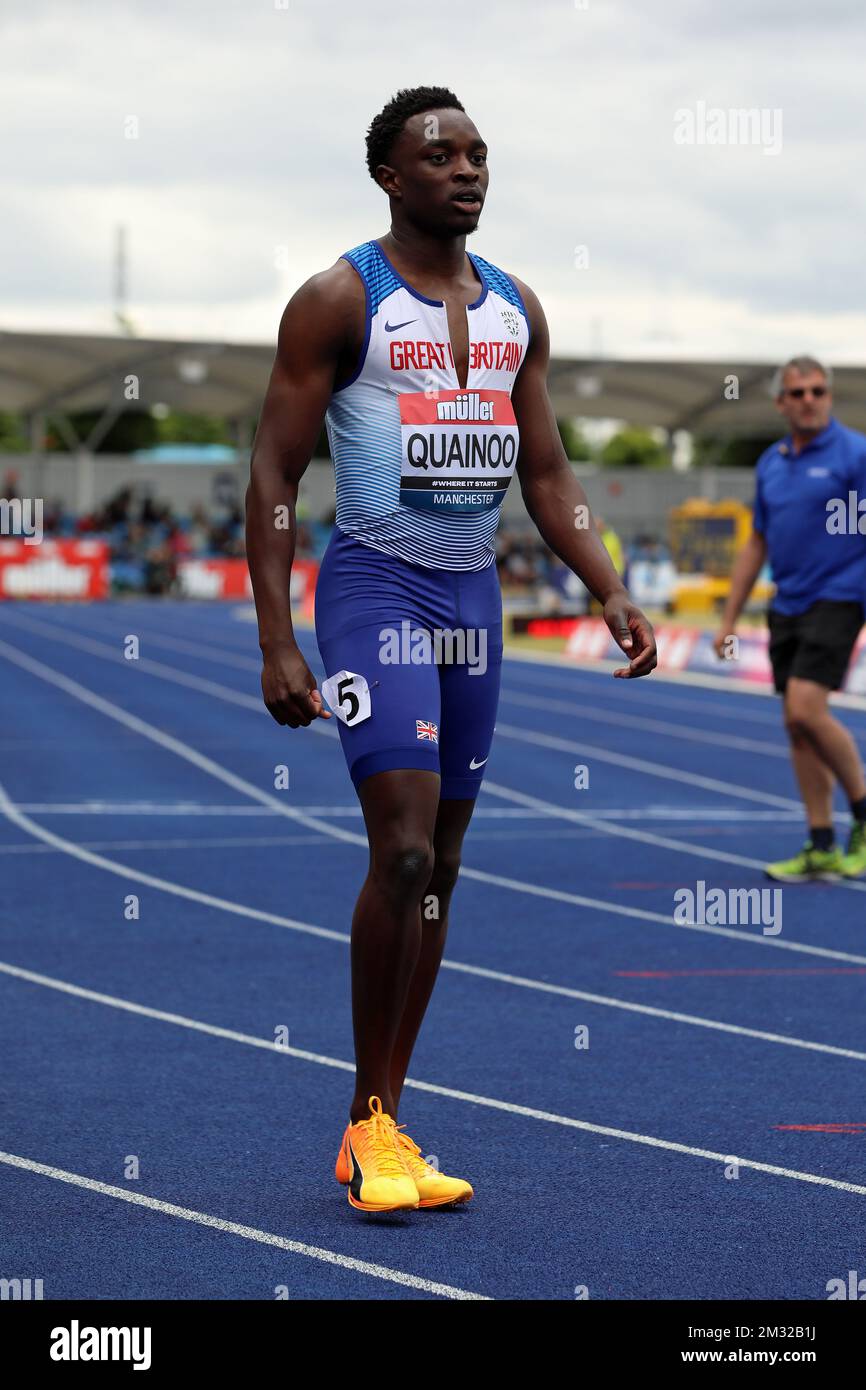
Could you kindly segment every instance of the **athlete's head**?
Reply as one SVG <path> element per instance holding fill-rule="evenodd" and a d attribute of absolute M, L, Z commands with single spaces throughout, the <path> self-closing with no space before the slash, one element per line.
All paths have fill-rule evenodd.
<path fill-rule="evenodd" d="M 832 408 L 832 371 L 810 356 L 802 355 L 791 359 L 775 375 L 773 387 L 777 408 L 786 420 L 793 431 L 804 435 L 818 433 L 829 424 Z"/>
<path fill-rule="evenodd" d="M 459 100 L 450 90 L 440 87 L 420 87 L 399 91 L 371 123 L 367 136 L 367 165 L 371 176 L 390 197 L 393 215 L 430 234 L 447 237 L 469 234 L 477 227 L 488 184 L 487 147 Z"/>

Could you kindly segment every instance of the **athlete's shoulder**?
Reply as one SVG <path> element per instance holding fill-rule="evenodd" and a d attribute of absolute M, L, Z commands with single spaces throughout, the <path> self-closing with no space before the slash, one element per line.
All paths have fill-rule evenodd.
<path fill-rule="evenodd" d="M 527 283 L 513 274 L 509 274 L 508 277 L 518 294 L 527 317 L 531 322 L 533 318 L 537 320 L 544 318 L 543 309 L 537 295 Z"/>
<path fill-rule="evenodd" d="M 284 309 L 278 335 L 278 354 L 282 356 L 304 354 L 307 349 L 316 352 L 339 352 L 348 345 L 353 345 L 362 330 L 365 300 L 364 291 L 355 272 L 345 260 L 340 259 L 325 270 L 315 273 L 299 286 Z"/>
<path fill-rule="evenodd" d="M 544 312 L 538 297 L 527 283 L 512 273 L 493 267 L 497 273 L 511 287 L 511 302 L 515 304 L 525 317 L 529 330 L 530 347 L 543 350 L 546 343 L 549 347 L 549 332 Z"/>
<path fill-rule="evenodd" d="M 347 302 L 353 302 L 360 298 L 363 302 L 363 294 L 359 286 L 358 277 L 349 262 L 341 256 L 328 268 L 313 275 L 302 284 L 295 293 L 292 301 L 321 308 L 336 307 Z"/>

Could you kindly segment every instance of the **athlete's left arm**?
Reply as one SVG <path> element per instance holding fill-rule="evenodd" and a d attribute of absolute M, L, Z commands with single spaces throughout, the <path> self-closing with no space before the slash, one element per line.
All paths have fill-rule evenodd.
<path fill-rule="evenodd" d="M 511 396 L 520 436 L 517 471 L 526 508 L 546 543 L 578 576 L 603 607 L 603 617 L 618 644 L 630 659 L 629 667 L 613 672 L 619 678 L 633 678 L 649 674 L 657 664 L 656 643 L 651 625 L 639 608 L 632 602 L 595 527 L 585 494 L 565 454 L 549 397 L 546 382 L 549 357 L 549 334 L 545 316 L 537 297 L 526 285 L 512 277 L 520 290 L 529 319 L 531 336 L 525 359 L 520 367 Z"/>

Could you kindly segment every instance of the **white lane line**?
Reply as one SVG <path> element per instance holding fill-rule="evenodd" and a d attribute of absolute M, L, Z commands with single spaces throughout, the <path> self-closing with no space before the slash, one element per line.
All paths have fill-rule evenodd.
<path fill-rule="evenodd" d="M 717 734 L 666 721 L 632 715 L 619 710 L 615 712 L 567 700 L 538 695 L 520 695 L 503 689 L 500 698 L 503 702 L 565 715 L 572 720 L 576 718 L 613 725 L 618 729 L 632 729 L 698 743 L 725 750 L 732 748 L 758 755 L 788 760 L 790 755 L 787 747 L 780 744 L 772 745 L 765 741 L 740 737 L 724 731 Z"/>
<path fill-rule="evenodd" d="M 866 1195 L 866 1186 L 756 1161 L 642 1134 L 565 1117 L 549 1112 L 504 1102 L 422 1082 L 414 1082 L 416 1088 L 444 1096 L 550 1123 L 682 1154 L 708 1159 L 726 1165 L 735 1157 L 739 1166 L 773 1175 L 831 1187 L 859 1195 Z"/>
<path fill-rule="evenodd" d="M 271 817 L 276 814 L 272 809 L 238 803 L 223 805 L 188 802 L 132 802 L 86 801 L 82 802 L 16 802 L 18 809 L 30 814 L 84 816 L 181 816 L 185 818 L 208 817 Z M 596 819 L 651 821 L 688 821 L 703 820 L 713 823 L 750 821 L 775 823 L 786 818 L 795 821 L 801 819 L 801 813 L 756 810 L 717 806 L 691 807 L 657 805 L 640 808 L 600 808 L 593 813 Z M 472 823 L 482 819 L 527 821 L 548 819 L 548 813 L 530 808 L 514 807 L 491 807 L 479 805 L 474 809 Z M 337 804 L 307 805 L 300 803 L 295 808 L 305 814 L 358 820 L 363 817 L 360 805 L 347 806 Z"/>
<path fill-rule="evenodd" d="M 802 806 L 793 798 L 781 796 L 721 780 L 675 769 L 663 764 L 615 752 L 585 742 L 567 739 L 497 722 L 494 729 L 498 735 L 557 751 L 584 756 L 667 780 L 698 787 L 724 795 L 741 797 L 764 804 L 802 811 Z"/>
<path fill-rule="evenodd" d="M 673 769 L 665 765 L 617 753 L 591 745 L 533 732 L 497 722 L 496 733 L 505 737 L 560 751 L 589 756 L 599 761 L 647 773 L 655 777 L 757 802 L 802 812 L 801 804 L 795 799 L 758 791 L 744 786 Z M 222 684 L 176 671 L 173 667 L 141 657 L 134 665 L 140 670 L 262 714 L 267 712 L 260 698 L 244 695 Z M 119 650 L 90 639 L 73 637 L 59 629 L 38 621 L 15 618 L 13 624 L 27 630 L 44 633 L 55 640 L 86 651 L 101 658 L 129 666 Z M 317 719 L 310 727 L 313 732 L 337 739 L 337 731 Z M 728 859 L 719 852 L 707 850 L 704 857 L 720 858 L 727 862 L 749 862 L 744 860 Z M 0 649 L 26 660 L 31 660 L 0 641 Z M 835 819 L 845 819 L 839 812 Z"/>
<path fill-rule="evenodd" d="M 0 973 L 63 994 L 67 994 L 76 999 L 87 999 L 92 1004 L 101 1004 L 124 1013 L 134 1013 L 143 1019 L 156 1019 L 156 1023 L 171 1023 L 180 1029 L 188 1029 L 194 1033 L 207 1033 L 210 1037 L 221 1038 L 228 1042 L 243 1042 L 244 1047 L 256 1047 L 280 1056 L 291 1056 L 300 1062 L 316 1062 L 318 1066 L 331 1066 L 342 1072 L 354 1072 L 354 1063 L 287 1045 L 278 1047 L 272 1038 L 258 1038 L 234 1029 L 225 1029 L 214 1023 L 203 1023 L 182 1013 L 173 1013 L 112 994 L 107 994 L 45 974 L 0 960 Z"/>
<path fill-rule="evenodd" d="M 0 652 L 10 660 L 86 704 L 194 765 L 203 771 L 289 819 L 342 841 L 368 850 L 367 837 L 330 825 L 327 821 L 303 813 L 235 774 L 153 725 L 131 714 L 78 683 L 0 640 Z M 682 930 L 663 914 L 529 883 L 463 866 L 460 873 L 463 877 L 537 897 L 601 911 L 633 921 L 645 920 Z M 688 930 L 860 964 L 866 963 L 860 956 L 732 928 L 689 923 Z M 665 845 L 724 862 L 741 862 L 738 858 L 713 850 L 698 850 L 686 842 L 668 841 Z M 630 838 L 642 838 L 644 833 L 622 828 L 605 827 L 606 832 Z M 23 827 L 8 796 L 3 793 L 3 807 L 8 817 Z M 60 844 L 59 837 L 46 838 L 50 833 L 30 823 L 36 833 L 48 843 Z M 537 805 L 551 815 L 559 815 L 561 809 L 539 800 Z M 522 798 L 521 794 L 499 786 L 496 794 Z M 70 845 L 69 852 L 83 858 L 88 852 L 62 841 Z M 647 837 L 648 842 L 665 843 L 661 837 Z M 139 872 L 125 867 L 124 872 L 131 875 Z M 94 862 L 99 856 L 91 856 L 88 862 Z M 236 904 L 227 910 L 237 911 Z"/>
<path fill-rule="evenodd" d="M 591 814 L 558 805 L 505 786 L 485 778 L 485 786 L 490 794 L 539 810 L 544 810 L 552 819 L 563 819 L 579 825 L 590 827 L 619 838 L 626 838 L 703 858 L 712 858 L 722 862 L 764 871 L 764 865 L 762 861 L 650 832 L 617 825 L 598 819 Z"/>
<path fill-rule="evenodd" d="M 740 695 L 766 700 L 778 700 L 772 685 L 704 673 L 682 671 L 678 672 L 656 669 L 652 674 L 652 690 L 661 684 L 711 689 L 729 696 Z M 552 653 L 540 653 L 510 645 L 506 646 L 506 659 L 523 664 L 540 666 L 572 672 L 581 672 L 594 677 L 607 676 L 622 665 L 622 661 L 578 661 Z M 833 703 L 856 712 L 866 712 L 866 697 L 841 692 L 833 695 Z"/>
<path fill-rule="evenodd" d="M 223 837 L 122 839 L 77 841 L 81 848 L 94 851 L 121 851 L 150 852 L 155 850 L 180 853 L 220 851 L 228 849 L 236 849 L 245 851 L 303 845 L 326 846 L 331 843 L 324 835 L 313 832 L 269 836 Z M 554 830 L 548 826 L 545 830 L 522 827 L 518 830 L 483 830 L 477 827 L 473 833 L 473 844 L 488 842 L 501 847 L 512 840 L 528 845 L 536 840 L 548 843 L 557 839 L 573 841 L 578 832 L 566 826 Z M 50 846 L 20 842 L 0 845 L 0 855 L 49 855 L 59 852 Z M 595 837 L 596 831 L 588 830 L 582 833 L 586 839 Z"/>
<path fill-rule="evenodd" d="M 647 830 L 634 830 L 570 808 L 515 790 L 500 783 L 491 783 L 486 776 L 483 785 L 493 794 L 535 809 L 547 809 L 549 815 L 564 820 L 570 820 L 579 826 L 587 826 L 624 840 L 636 840 L 703 859 L 716 859 L 729 865 L 741 865 L 749 869 L 758 869 L 761 874 L 765 868 L 765 859 L 750 859 L 745 855 L 735 855 L 724 849 L 710 849 L 709 845 L 696 845 L 687 840 L 673 840 L 665 835 L 656 835 Z M 587 753 L 587 744 L 572 744 L 564 738 L 553 739 L 552 735 L 532 735 L 498 725 L 495 732 L 534 742 L 544 740 L 546 745 L 554 742 L 567 751 Z M 833 886 L 851 892 L 866 892 L 866 884 L 852 879 L 839 881 Z M 849 819 L 837 813 L 837 820 Z"/>
<path fill-rule="evenodd" d="M 189 888 L 130 867 L 91 852 L 46 830 L 13 807 L 0 783 L 0 811 L 30 835 L 60 851 L 128 881 L 142 882 L 161 891 L 244 917 L 344 944 L 351 942 L 349 935 L 253 908 Z M 866 1060 L 866 1055 L 854 1050 L 749 1028 L 593 993 L 492 969 L 447 959 L 442 962 L 443 969 L 513 986 L 708 1029 L 858 1060 Z M 807 947 L 806 952 L 866 965 L 866 958 Z M 672 923 L 660 914 L 645 914 L 667 925 Z"/>
<path fill-rule="evenodd" d="M 712 710 L 728 717 L 780 726 L 778 716 L 754 708 L 756 701 L 778 700 L 772 686 L 705 672 L 678 672 L 658 669 L 653 673 L 651 685 L 643 684 L 640 698 L 649 708 L 654 705 L 688 709 L 692 713 L 701 709 Z M 514 663 L 510 674 L 531 683 L 541 683 L 559 675 L 578 678 L 569 682 L 569 689 L 578 687 L 596 693 L 603 688 L 603 682 L 621 662 L 615 661 L 577 661 L 562 655 L 534 651 L 507 643 L 505 654 L 506 665 Z M 705 689 L 724 694 L 730 701 L 729 705 L 704 700 L 699 705 L 661 694 L 660 687 Z M 866 714 L 866 698 L 841 692 L 833 694 L 832 703 L 855 714 Z M 255 608 L 251 606 L 231 609 L 231 617 L 236 621 L 256 623 Z M 314 638 L 313 624 L 299 617 L 296 626 L 299 635 Z M 110 611 L 87 609 L 88 617 L 109 617 Z M 234 655 L 241 650 L 240 645 L 221 646 L 215 643 L 222 650 Z M 546 667 L 544 677 L 537 676 L 531 667 Z M 146 605 L 130 611 L 137 619 Z M 244 634 L 244 651 L 249 647 L 248 637 Z M 581 674 L 592 678 L 581 682 Z M 80 610 L 76 610 L 75 618 L 80 620 Z M 204 609 L 209 618 L 213 610 Z M 746 696 L 744 700 L 736 700 L 735 696 Z"/>
<path fill-rule="evenodd" d="M 134 839 L 82 840 L 75 841 L 83 848 L 94 851 L 151 851 L 155 850 L 176 852 L 224 850 L 228 849 L 249 850 L 303 845 L 328 846 L 331 840 L 317 832 L 295 834 L 218 837 L 163 838 L 159 837 Z M 517 829 L 473 827 L 472 846 L 491 845 L 501 847 L 512 841 L 529 845 L 536 841 L 548 843 L 558 839 L 574 843 L 579 837 L 582 844 L 605 833 L 588 827 L 579 831 L 566 825 L 553 828 L 548 824 L 544 829 L 522 826 Z M 22 854 L 50 855 L 56 852 L 51 846 L 17 842 L 0 844 L 0 856 Z"/>
<path fill-rule="evenodd" d="M 11 804 L 5 789 L 0 783 L 0 812 L 21 829 L 56 849 L 91 866 L 112 874 L 222 911 L 279 926 L 287 926 L 305 933 L 343 942 L 350 940 L 347 935 L 254 908 L 172 882 L 133 867 L 124 865 L 82 847 L 57 835 L 32 821 Z"/>
<path fill-rule="evenodd" d="M 500 699 L 530 707 L 537 707 L 624 727 L 630 727 L 724 748 L 732 747 L 762 755 L 788 759 L 789 754 L 786 746 L 771 747 L 764 741 L 700 730 L 678 724 L 628 714 L 624 711 L 609 713 L 594 706 L 573 703 L 546 697 L 530 698 L 512 690 L 505 682 Z M 214 664 L 260 673 L 261 662 L 226 650 L 145 630 L 140 633 L 143 643 L 200 657 Z M 779 732 L 782 727 L 781 720 L 768 713 L 745 716 L 771 725 Z M 549 685 L 549 677 L 538 677 L 532 672 L 520 669 L 516 674 L 531 683 Z M 75 631 L 107 637 L 104 625 L 89 628 L 78 623 Z M 570 684 L 567 694 L 574 686 L 598 694 L 598 685 L 578 681 Z M 681 705 L 694 715 L 709 707 L 706 703 L 699 705 L 682 701 Z M 743 718 L 723 705 L 713 706 L 729 716 Z M 646 696 L 643 689 L 640 695 L 645 702 Z"/>
<path fill-rule="evenodd" d="M 530 708 L 541 707 L 573 717 L 577 714 L 604 722 L 642 728 L 652 732 L 661 732 L 718 746 L 738 746 L 750 752 L 768 753 L 767 746 L 757 740 L 721 738 L 661 721 L 649 720 L 625 714 L 621 717 L 565 701 L 521 696 L 503 688 L 501 700 Z M 781 798 L 723 781 L 705 778 L 688 772 L 674 774 L 675 770 L 656 763 L 581 745 L 584 753 L 618 765 L 630 766 L 675 780 L 762 802 L 788 806 L 803 814 L 799 802 L 790 798 Z M 122 659 L 120 651 L 86 638 L 70 638 L 67 632 L 64 636 L 69 643 L 100 656 Z M 201 651 L 216 663 L 258 671 L 261 664 L 240 658 L 228 659 L 216 656 L 204 646 Z M 138 665 L 156 675 L 176 676 L 175 669 L 142 657 Z M 179 650 L 193 650 L 189 646 L 173 639 L 147 637 L 157 645 L 168 645 Z M 188 680 L 207 693 L 214 693 L 213 684 L 192 675 Z M 263 710 L 261 700 L 243 697 L 243 702 Z M 772 750 L 769 755 L 788 759 L 787 749 Z M 57 631 L 42 623 L 37 626 L 48 635 Z M 496 732 L 503 732 L 507 726 L 497 723 Z M 237 703 L 237 694 L 228 687 L 220 687 L 231 692 Z M 314 725 L 317 731 L 325 732 L 324 726 Z M 33 627 L 38 620 L 31 620 L 29 626 Z"/>
<path fill-rule="evenodd" d="M 164 628 L 156 630 L 147 626 L 147 619 L 154 619 L 153 611 L 141 614 L 124 609 L 123 616 L 107 611 L 98 613 L 92 605 L 85 610 L 88 619 L 96 618 L 97 622 L 82 621 L 82 609 L 76 609 L 73 631 L 88 635 L 115 638 L 121 626 L 125 636 L 132 625 L 142 643 L 171 647 L 182 652 L 194 652 L 206 659 L 217 661 L 226 657 L 228 665 L 239 664 L 239 669 L 253 670 L 258 674 L 261 670 L 261 658 L 241 654 L 259 650 L 255 636 L 247 632 L 239 633 L 233 629 L 220 633 L 220 638 L 237 633 L 242 638 L 242 643 L 219 640 L 208 633 L 206 644 L 200 642 L 190 645 L 186 638 L 190 618 L 196 618 L 181 605 L 182 622 L 172 624 L 174 631 L 185 635 L 177 637 L 169 637 Z M 158 607 L 158 621 L 164 622 L 165 607 Z"/>
<path fill-rule="evenodd" d="M 229 849 L 241 849 L 245 850 L 303 845 L 321 845 L 331 843 L 320 835 L 313 833 L 307 835 L 303 834 L 263 837 L 190 838 L 95 841 L 78 841 L 81 848 L 93 851 L 185 851 L 196 850 L 204 852 Z M 52 854 L 60 851 L 48 845 L 21 844 L 0 845 L 0 855 Z"/>
<path fill-rule="evenodd" d="M 59 629 L 35 619 L 23 619 L 17 615 L 2 614 L 4 620 L 14 627 L 48 636 L 52 640 L 110 661 L 129 670 L 133 679 L 135 671 L 143 671 L 241 707 L 267 714 L 261 698 L 245 694 L 232 688 L 186 672 L 146 657 L 131 661 L 125 659 L 120 644 L 116 648 L 99 641 Z"/>
<path fill-rule="evenodd" d="M 751 683 L 746 691 L 727 688 L 727 678 L 723 678 L 727 703 L 699 698 L 662 694 L 655 684 L 659 672 L 654 672 L 651 682 L 643 681 L 638 699 L 640 708 L 681 710 L 698 716 L 705 712 L 741 722 L 758 723 L 782 732 L 781 702 L 771 687 L 765 690 Z M 541 674 L 520 663 L 508 671 L 508 678 L 551 691 L 567 694 L 574 690 L 601 696 L 610 678 L 606 672 L 595 672 L 595 680 L 581 680 L 580 675 L 592 671 L 589 667 L 574 667 L 567 671 L 556 665 Z M 842 698 L 835 692 L 831 697 L 831 706 L 844 709 L 851 715 L 866 714 L 866 701 L 861 697 L 849 696 Z M 776 709 L 756 710 L 753 701 L 736 699 L 737 694 L 769 696 Z M 667 684 L 683 685 L 679 678 L 667 676 Z M 630 691 L 621 691 L 621 699 L 630 699 Z M 854 726 L 853 733 L 860 734 L 864 732 L 861 726 Z M 559 675 L 567 678 L 560 682 Z"/>
<path fill-rule="evenodd" d="M 713 858 L 719 861 L 752 868 L 764 872 L 764 863 L 759 860 L 712 849 L 689 842 L 605 822 L 587 814 L 574 811 L 495 783 L 485 780 L 485 785 L 492 794 L 539 809 L 545 809 L 552 818 L 569 820 L 575 823 L 590 826 L 595 830 L 620 838 L 627 838 L 703 858 Z M 866 892 L 866 883 L 851 880 L 838 882 L 835 886 L 852 891 Z"/>
<path fill-rule="evenodd" d="M 32 814 L 82 816 L 147 816 L 195 818 L 212 816 L 225 817 L 233 816 L 254 817 L 270 816 L 274 814 L 270 809 L 239 803 L 228 805 L 205 804 L 196 802 L 117 802 L 105 800 L 76 802 L 20 802 L 14 803 L 21 812 Z M 344 814 L 335 807 L 329 814 Z"/>
<path fill-rule="evenodd" d="M 510 1114 L 691 1156 L 705 1158 L 724 1164 L 729 1163 L 733 1156 L 640 1133 L 602 1125 L 522 1105 L 407 1077 L 406 1086 L 431 1094 Z M 276 1047 L 273 1041 L 257 1038 L 142 1006 L 121 999 L 72 986 L 4 965 L 2 970 L 40 984 L 47 984 L 92 1001 L 236 1042 L 254 1046 L 269 1052 L 345 1071 L 354 1071 L 353 1065 L 347 1061 L 288 1047 Z M 866 1196 L 866 1187 L 827 1177 L 737 1157 L 736 1161 L 742 1166 L 774 1175 L 827 1186 Z"/>
<path fill-rule="evenodd" d="M 169 637 L 164 634 L 158 635 L 143 630 L 139 633 L 142 648 L 153 646 L 198 657 L 211 663 L 260 674 L 262 667 L 261 659 L 255 660 L 224 649 L 188 640 Z M 104 629 L 91 629 L 76 627 L 76 632 L 89 635 L 108 636 Z"/>
<path fill-rule="evenodd" d="M 634 921 L 638 920 L 658 923 L 684 931 L 715 935 L 738 941 L 859 964 L 866 964 L 866 957 L 773 936 L 767 936 L 737 929 L 689 922 L 679 925 L 673 923 L 672 914 L 668 916 L 645 909 L 606 902 L 566 891 L 549 888 L 474 869 L 470 870 L 461 867 L 460 873 L 481 882 L 529 895 L 582 907 L 593 908 Z"/>
<path fill-rule="evenodd" d="M 290 1056 L 296 1059 L 351 1072 L 355 1070 L 353 1063 L 287 1045 L 278 1047 L 273 1039 L 261 1038 L 238 1031 L 203 1022 L 184 1015 L 162 1010 L 123 998 L 91 989 L 4 962 L 0 962 L 0 973 L 80 999 L 139 1016 L 248 1046 L 252 1046 L 276 1055 Z"/>
<path fill-rule="evenodd" d="M 599 761 L 641 772 L 663 779 L 757 802 L 767 806 L 777 806 L 802 812 L 801 802 L 789 797 L 781 797 L 728 782 L 670 768 L 666 765 L 617 753 L 582 742 L 574 742 L 496 722 L 496 734 L 560 751 L 588 755 Z M 120 650 L 97 641 L 73 636 L 59 628 L 32 619 L 27 620 L 4 613 L 3 618 L 22 629 L 45 634 L 53 640 L 125 666 L 133 666 L 139 670 L 262 714 L 267 713 L 260 698 L 244 695 L 228 686 L 184 673 L 162 663 L 144 657 L 133 663 L 124 661 Z M 315 733 L 338 739 L 338 733 L 322 720 L 315 720 L 309 728 Z M 0 648 L 24 656 L 5 644 L 0 644 Z"/>
<path fill-rule="evenodd" d="M 741 692 L 727 689 L 728 702 L 672 696 L 659 690 L 655 685 L 657 671 L 650 682 L 644 680 L 640 687 L 638 698 L 640 708 L 682 710 L 694 716 L 704 712 L 739 721 L 766 725 L 778 731 L 783 728 L 779 709 L 756 709 L 753 702 L 734 698 Z M 527 663 L 516 662 L 507 672 L 507 681 L 514 680 L 525 684 L 515 687 L 525 694 L 525 686 L 538 687 L 566 694 L 576 691 L 602 697 L 610 678 L 606 671 L 596 673 L 593 680 L 580 679 L 588 668 L 571 666 L 569 670 L 555 665 L 542 673 L 535 670 Z M 620 692 L 621 701 L 629 700 L 631 693 L 629 689 Z"/>
<path fill-rule="evenodd" d="M 702 787 L 728 796 L 733 795 L 760 802 L 765 805 L 776 805 L 802 813 L 799 802 L 715 779 L 705 778 L 696 774 L 680 772 L 662 765 L 616 753 L 596 747 L 497 723 L 496 732 L 506 737 L 561 751 L 593 757 L 597 760 L 646 772 L 664 779 Z M 266 712 L 261 700 L 248 697 L 218 683 L 177 673 L 174 669 L 143 658 L 135 665 L 151 674 L 184 685 L 191 686 L 215 697 L 262 713 Z M 72 639 L 60 630 L 34 620 L 27 622 L 19 620 L 18 625 L 26 628 L 39 629 L 58 641 L 82 648 L 102 658 L 117 662 L 123 660 L 122 655 L 112 647 L 85 639 Z M 28 669 L 44 673 L 51 669 L 0 641 L 0 648 L 23 664 L 30 662 Z M 764 868 L 762 864 L 725 855 L 721 852 L 705 849 L 702 856 Z M 315 720 L 310 727 L 314 732 L 337 738 L 337 732 Z M 66 681 L 65 689 L 79 684 L 58 676 L 58 680 Z M 118 708 L 102 701 L 102 711 Z M 280 805 L 279 809 L 283 814 L 292 815 L 290 809 Z M 262 804 L 273 805 L 272 798 Z M 366 839 L 356 841 L 366 846 Z M 673 841 L 669 848 L 676 847 Z"/>
<path fill-rule="evenodd" d="M 449 962 L 452 969 L 474 975 L 487 977 L 497 982 L 526 987 L 605 1007 L 610 1007 L 668 1021 L 707 1028 L 763 1041 L 827 1053 L 853 1060 L 866 1062 L 866 1052 L 798 1039 L 793 1037 L 721 1022 L 679 1012 L 546 983 L 480 967 L 466 966 L 458 962 Z"/>
<path fill-rule="evenodd" d="M 294 820 L 344 842 L 368 847 L 366 837 L 329 824 L 319 818 L 303 815 L 271 794 L 236 775 L 186 744 L 69 678 L 0 640 L 0 652 L 9 660 L 103 714 L 186 761 L 240 793 L 290 819 Z M 229 698 L 223 687 L 210 682 L 202 682 L 219 698 Z M 239 703 L 253 703 L 257 711 L 266 712 L 260 701 L 250 702 L 243 696 Z M 166 667 L 167 679 L 175 679 L 176 673 Z M 233 691 L 231 703 L 237 703 Z"/>
<path fill-rule="evenodd" d="M 264 1245 L 273 1247 L 378 1279 L 449 1299 L 490 1301 L 488 1297 L 323 1248 L 306 1244 L 292 1239 L 97 1180 L 25 1157 L 0 1151 L 0 1161 L 10 1167 L 42 1176 L 153 1211 Z"/>

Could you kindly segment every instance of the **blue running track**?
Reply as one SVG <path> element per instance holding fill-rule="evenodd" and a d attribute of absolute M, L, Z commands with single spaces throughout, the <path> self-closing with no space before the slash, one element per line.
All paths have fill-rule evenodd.
<path fill-rule="evenodd" d="M 370 1219 L 352 1211 L 332 1174 L 352 1086 L 347 931 L 367 860 L 361 818 L 331 721 L 299 732 L 278 729 L 261 706 L 255 628 L 237 607 L 137 602 L 97 606 L 4 605 L 0 611 L 0 819 L 3 1150 L 0 1163 L 4 1277 L 42 1278 L 46 1299 L 490 1298 L 495 1299 L 827 1299 L 826 1282 L 862 1267 L 866 1192 L 866 883 L 785 887 L 778 935 L 757 921 L 676 925 L 677 890 L 763 888 L 762 863 L 798 849 L 804 829 L 774 699 L 659 680 L 616 682 L 607 674 L 515 659 L 506 662 L 495 746 L 467 842 L 443 972 L 418 1045 L 400 1118 L 425 1152 L 476 1187 L 468 1207 Z M 866 743 L 866 712 L 843 709 L 840 717 Z M 313 633 L 302 633 L 303 648 L 321 679 Z M 276 765 L 289 767 L 289 789 L 275 789 Z M 124 658 L 127 637 L 140 640 L 138 660 Z M 587 767 L 589 787 L 575 789 L 575 767 Z"/>

